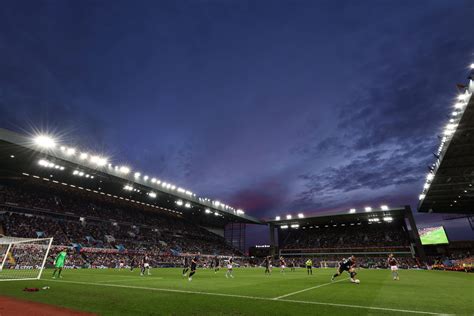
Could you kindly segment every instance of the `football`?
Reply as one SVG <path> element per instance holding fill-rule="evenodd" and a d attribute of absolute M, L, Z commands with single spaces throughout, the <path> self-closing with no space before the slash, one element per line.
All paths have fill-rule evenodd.
<path fill-rule="evenodd" d="M 359 284 L 360 282 L 359 278 L 358 280 L 357 278 L 354 282 L 354 283 Z"/>

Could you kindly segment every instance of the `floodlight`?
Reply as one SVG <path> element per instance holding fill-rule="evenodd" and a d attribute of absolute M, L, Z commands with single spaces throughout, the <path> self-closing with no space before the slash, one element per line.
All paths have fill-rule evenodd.
<path fill-rule="evenodd" d="M 383 217 L 383 220 L 387 222 L 389 222 L 393 221 L 393 218 L 389 216 L 387 217 Z"/>
<path fill-rule="evenodd" d="M 34 138 L 34 140 L 35 144 L 41 147 L 46 148 L 53 148 L 56 146 L 56 142 L 52 137 L 45 135 L 40 135 Z"/>
<path fill-rule="evenodd" d="M 298 218 L 304 218 L 304 214 L 302 213 L 300 213 L 296 216 L 298 216 Z"/>
<path fill-rule="evenodd" d="M 283 225 L 282 227 L 281 225 L 281 229 L 288 229 L 288 225 Z"/>
<path fill-rule="evenodd" d="M 191 208 L 191 205 L 189 202 L 185 203 L 184 207 L 185 206 L 187 208 Z"/>
<path fill-rule="evenodd" d="M 82 159 L 83 160 L 88 158 L 88 154 L 86 153 L 81 153 L 80 155 L 80 159 Z"/>
<path fill-rule="evenodd" d="M 143 179 L 145 180 L 143 181 L 147 181 L 149 178 L 146 174 Z"/>
<path fill-rule="evenodd" d="M 425 183 L 423 187 L 423 189 L 427 189 L 431 186 L 430 185 L 429 183 Z"/>
<path fill-rule="evenodd" d="M 74 155 L 76 153 L 76 149 L 74 148 L 68 148 L 66 152 L 67 155 Z"/>
<path fill-rule="evenodd" d="M 212 213 L 213 212 L 209 209 L 205 209 L 205 213 L 208 214 Z"/>
<path fill-rule="evenodd" d="M 125 166 L 121 166 L 120 168 L 119 166 L 119 171 L 124 174 L 128 174 L 130 172 L 130 168 Z"/>
<path fill-rule="evenodd" d="M 80 172 L 78 170 L 74 170 L 73 173 L 73 175 L 76 175 Z"/>
<path fill-rule="evenodd" d="M 183 201 L 181 200 L 177 200 L 176 203 L 178 206 L 182 206 L 183 205 Z"/>
<path fill-rule="evenodd" d="M 136 178 L 140 177 L 141 174 L 139 172 L 135 172 L 134 177 Z"/>
<path fill-rule="evenodd" d="M 278 221 L 282 218 L 280 216 L 276 216 L 275 219 L 276 220 Z"/>
<path fill-rule="evenodd" d="M 299 224 L 293 224 L 292 223 L 291 228 L 299 228 Z"/>
<path fill-rule="evenodd" d="M 79 172 L 78 175 L 80 176 L 84 176 L 84 172 Z"/>
<path fill-rule="evenodd" d="M 356 209 L 355 208 L 351 208 L 349 211 L 349 213 L 354 214 L 352 213 L 356 213 Z"/>
<path fill-rule="evenodd" d="M 151 181 L 152 183 L 156 183 L 156 178 L 152 178 Z"/>
<path fill-rule="evenodd" d="M 156 198 L 157 196 L 158 195 L 154 192 L 149 192 L 148 195 L 152 198 Z"/>
<path fill-rule="evenodd" d="M 365 208 L 365 212 L 371 212 L 372 210 L 372 208 L 370 207 L 365 207 L 364 210 Z"/>
<path fill-rule="evenodd" d="M 464 105 L 464 103 L 460 102 L 459 102 L 454 105 L 456 109 L 462 109 Z"/>
<path fill-rule="evenodd" d="M 215 216 L 219 216 L 219 213 L 217 212 L 214 213 Z"/>
<path fill-rule="evenodd" d="M 292 215 L 286 215 L 286 219 L 290 220 L 291 218 L 292 220 Z"/>
<path fill-rule="evenodd" d="M 381 208 L 381 210 L 385 211 L 389 211 L 387 210 L 389 209 L 387 205 L 382 205 Z"/>
<path fill-rule="evenodd" d="M 426 178 L 427 178 L 428 182 L 429 181 L 433 180 L 434 176 L 434 174 L 430 173 L 429 173 Z"/>
<path fill-rule="evenodd" d="M 243 210 L 239 209 L 236 211 L 238 215 L 239 213 L 241 215 L 245 213 Z"/>

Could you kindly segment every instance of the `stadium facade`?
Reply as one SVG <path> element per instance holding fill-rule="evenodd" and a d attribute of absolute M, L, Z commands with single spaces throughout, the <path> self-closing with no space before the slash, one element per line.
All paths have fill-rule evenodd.
<path fill-rule="evenodd" d="M 391 253 L 419 258 L 424 261 L 426 260 L 424 249 L 421 243 L 416 224 L 410 206 L 398 207 L 389 207 L 384 205 L 379 208 L 366 207 L 362 209 L 353 209 L 337 212 L 331 215 L 305 217 L 302 213 L 296 216 L 288 215 L 284 217 L 278 216 L 274 219 L 269 221 L 271 249 L 276 249 L 280 255 L 289 256 L 336 256 L 341 257 L 353 254 L 363 256 L 384 256 Z M 390 231 L 395 233 L 392 237 L 388 234 Z M 362 240 L 355 240 L 363 235 Z M 326 238 L 330 242 L 324 242 Z M 353 240 L 358 241 L 354 245 Z"/>
<path fill-rule="evenodd" d="M 471 73 L 469 77 L 469 81 L 467 85 L 457 85 L 461 92 L 458 96 L 449 118 L 449 122 L 443 130 L 443 134 L 439 136 L 440 140 L 438 151 L 434 154 L 435 158 L 435 162 L 430 166 L 423 189 L 419 197 L 420 200 L 418 210 L 422 212 L 468 214 L 474 214 L 474 100 L 472 96 L 474 89 L 473 75 L 474 65 L 471 65 Z"/>
<path fill-rule="evenodd" d="M 20 181 L 28 179 L 54 186 L 67 188 L 85 194 L 100 196 L 146 210 L 151 212 L 179 218 L 199 226 L 223 238 L 235 248 L 244 251 L 245 243 L 245 224 L 263 224 L 259 220 L 248 215 L 243 210 L 234 208 L 219 201 L 201 197 L 186 189 L 181 188 L 152 176 L 148 176 L 127 166 L 114 165 L 101 155 L 96 155 L 67 144 L 61 144 L 52 138 L 43 135 L 27 136 L 0 128 L 0 176 L 3 181 Z M 16 205 L 3 205 L 11 208 Z"/>

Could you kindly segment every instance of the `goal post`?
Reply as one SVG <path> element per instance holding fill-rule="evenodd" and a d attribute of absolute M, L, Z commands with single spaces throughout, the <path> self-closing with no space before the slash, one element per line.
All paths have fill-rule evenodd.
<path fill-rule="evenodd" d="M 0 281 L 25 280 L 31 280 L 40 279 L 54 238 L 40 238 L 34 239 L 11 237 L 0 235 Z"/>

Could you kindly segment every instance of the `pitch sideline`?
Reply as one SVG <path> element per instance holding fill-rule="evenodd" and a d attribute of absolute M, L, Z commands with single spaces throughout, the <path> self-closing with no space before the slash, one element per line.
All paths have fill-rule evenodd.
<path fill-rule="evenodd" d="M 217 293 L 194 291 L 158 288 L 126 285 L 114 284 L 99 283 L 75 281 L 55 280 L 49 280 L 54 282 L 74 284 L 89 285 L 120 288 L 135 289 L 164 292 L 204 295 L 212 296 L 231 297 L 255 300 L 260 300 L 278 302 L 284 302 L 304 304 L 322 305 L 347 308 L 366 309 L 370 310 L 389 311 L 404 313 L 432 315 L 450 315 L 448 314 L 422 311 L 398 309 L 368 306 L 344 304 L 322 302 L 293 300 L 285 299 L 279 299 L 249 296 L 233 294 Z"/>

